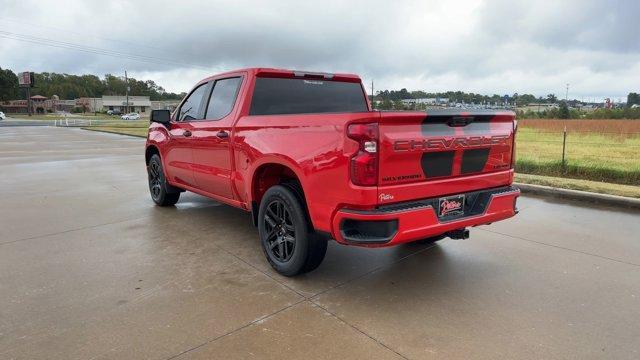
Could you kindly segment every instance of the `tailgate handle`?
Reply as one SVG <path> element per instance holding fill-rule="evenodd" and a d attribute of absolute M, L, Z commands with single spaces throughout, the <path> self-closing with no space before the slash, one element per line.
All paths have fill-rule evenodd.
<path fill-rule="evenodd" d="M 470 117 L 457 116 L 455 117 L 451 117 L 447 122 L 448 125 L 452 127 L 461 127 L 466 126 L 472 122 L 473 122 L 474 118 Z"/>

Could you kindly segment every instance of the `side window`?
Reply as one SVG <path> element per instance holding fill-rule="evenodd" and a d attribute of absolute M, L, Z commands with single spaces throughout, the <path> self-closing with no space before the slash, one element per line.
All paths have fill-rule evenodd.
<path fill-rule="evenodd" d="M 208 83 L 204 83 L 194 90 L 187 98 L 180 109 L 178 121 L 186 121 L 203 119 L 203 115 L 200 110 L 201 106 L 207 87 Z"/>
<path fill-rule="evenodd" d="M 238 91 L 241 81 L 241 77 L 236 77 L 234 78 L 229 78 L 216 81 L 213 89 L 211 95 L 207 109 L 206 116 L 206 120 L 220 120 L 229 114 L 232 110 L 235 103 Z"/>

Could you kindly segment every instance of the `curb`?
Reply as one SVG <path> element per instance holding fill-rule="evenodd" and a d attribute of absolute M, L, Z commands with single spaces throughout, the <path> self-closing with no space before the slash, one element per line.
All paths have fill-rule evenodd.
<path fill-rule="evenodd" d="M 515 186 L 519 188 L 524 193 L 563 198 L 568 199 L 592 202 L 609 205 L 636 209 L 640 210 L 640 199 L 615 195 L 603 194 L 577 190 L 558 188 L 548 186 L 519 183 L 514 183 Z"/>
<path fill-rule="evenodd" d="M 141 138 L 146 138 L 146 136 L 131 134 L 122 133 L 114 131 L 99 129 L 95 129 L 87 127 L 79 127 L 80 129 L 90 131 L 106 133 L 114 134 L 119 135 L 134 137 Z"/>

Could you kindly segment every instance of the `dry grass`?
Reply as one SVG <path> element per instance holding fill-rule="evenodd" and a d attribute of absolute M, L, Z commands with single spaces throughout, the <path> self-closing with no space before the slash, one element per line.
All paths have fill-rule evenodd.
<path fill-rule="evenodd" d="M 547 131 L 561 133 L 566 126 L 568 133 L 595 133 L 605 135 L 628 137 L 640 136 L 640 120 L 596 119 L 526 119 L 522 120 L 518 120 L 518 126 L 543 131 Z"/>

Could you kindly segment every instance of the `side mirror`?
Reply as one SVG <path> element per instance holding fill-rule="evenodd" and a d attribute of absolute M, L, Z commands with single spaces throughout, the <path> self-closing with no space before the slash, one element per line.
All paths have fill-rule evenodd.
<path fill-rule="evenodd" d="M 150 117 L 150 121 L 158 123 L 168 127 L 170 123 L 171 117 L 170 111 L 168 110 L 152 110 Z"/>

